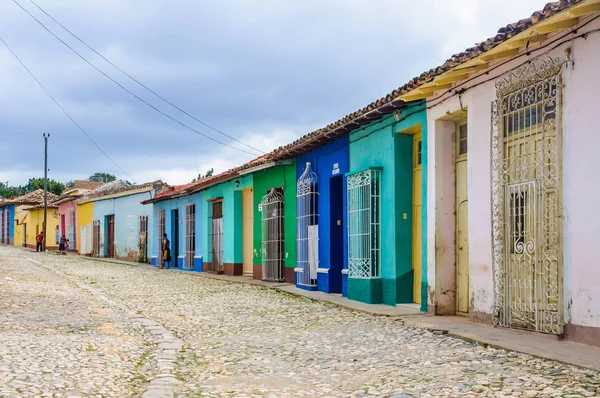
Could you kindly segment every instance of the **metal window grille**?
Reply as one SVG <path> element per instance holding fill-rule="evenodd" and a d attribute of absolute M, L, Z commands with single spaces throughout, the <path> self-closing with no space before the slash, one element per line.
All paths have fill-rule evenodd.
<path fill-rule="evenodd" d="M 493 236 L 494 292 L 494 323 L 502 326 L 527 329 L 560 335 L 563 331 L 562 296 L 562 267 L 560 215 L 561 201 L 560 183 L 562 171 L 560 122 L 561 118 L 560 94 L 561 86 L 560 74 L 562 63 L 552 59 L 548 59 L 541 62 L 533 62 L 517 69 L 496 83 L 497 97 L 492 104 L 492 214 Z"/>
<path fill-rule="evenodd" d="M 210 258 L 211 260 L 208 264 L 209 271 L 216 272 L 223 272 L 223 208 L 223 202 L 219 200 L 220 201 L 213 201 L 209 207 L 210 209 L 209 216 L 210 240 Z"/>
<path fill-rule="evenodd" d="M 7 242 L 8 244 L 12 244 L 13 243 L 10 237 L 11 223 L 10 221 L 11 217 L 11 212 L 8 208 L 6 211 L 6 232 Z"/>
<path fill-rule="evenodd" d="M 93 221 L 92 240 L 93 240 L 92 247 L 92 255 L 97 257 L 100 256 L 100 244 L 101 240 L 100 227 L 100 220 L 95 220 Z"/>
<path fill-rule="evenodd" d="M 369 169 L 351 175 L 347 177 L 348 205 L 348 236 L 349 276 L 357 278 L 375 278 L 381 276 L 380 263 L 381 252 L 380 229 L 381 205 L 380 201 L 381 179 L 381 169 Z"/>
<path fill-rule="evenodd" d="M 307 162 L 306 167 L 303 173 L 299 178 L 297 184 L 297 264 L 298 284 L 309 286 L 316 286 L 317 282 L 317 270 L 319 261 L 318 250 L 318 194 L 318 178 L 316 173 L 312 169 L 311 163 Z"/>
<path fill-rule="evenodd" d="M 70 245 L 70 249 L 72 250 L 76 250 L 77 245 L 76 247 L 77 241 L 76 243 L 75 222 L 75 210 L 71 208 L 70 208 L 68 212 L 68 224 L 69 222 L 68 231 L 68 237 Z"/>
<path fill-rule="evenodd" d="M 262 279 L 268 281 L 284 281 L 284 197 L 282 188 L 273 188 L 261 199 L 262 249 Z"/>
<path fill-rule="evenodd" d="M 193 269 L 194 265 L 195 250 L 196 236 L 196 219 L 195 204 L 187 204 L 186 207 L 186 224 L 185 237 L 186 247 L 185 256 L 184 267 L 188 269 Z"/>
<path fill-rule="evenodd" d="M 139 215 L 139 249 L 138 260 L 143 262 L 147 262 L 148 260 L 148 216 L 144 215 Z"/>
<path fill-rule="evenodd" d="M 157 259 L 159 265 L 163 265 L 163 234 L 166 233 L 166 225 L 165 220 L 166 214 L 165 210 L 159 210 L 157 213 L 157 235 L 156 239 L 157 243 Z"/>
<path fill-rule="evenodd" d="M 6 233 L 5 230 L 6 226 L 5 217 L 5 212 L 3 209 L 1 213 L 0 232 L 0 243 L 4 244 L 8 243 L 5 240 Z"/>

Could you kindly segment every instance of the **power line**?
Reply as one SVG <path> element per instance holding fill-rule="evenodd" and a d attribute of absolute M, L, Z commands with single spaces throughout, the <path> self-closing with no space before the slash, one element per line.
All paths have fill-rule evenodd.
<path fill-rule="evenodd" d="M 234 137 L 219 130 L 196 117 L 181 108 L 159 94 L 141 82 L 112 62 L 84 41 L 53 17 L 35 2 L 30 0 L 31 3 L 77 40 L 116 69 L 142 87 L 157 97 L 181 112 L 191 118 L 208 128 L 241 144 L 260 153 L 264 153 L 265 152 L 239 140 Z"/>
<path fill-rule="evenodd" d="M 134 179 L 111 158 L 85 131 L 70 115 L 60 104 L 36 77 L 31 71 L 23 62 L 6 42 L 1 36 L 0 39 L 7 48 L 23 67 L 36 82 L 52 100 L 70 120 L 96 147 L 100 151 L 121 171 L 131 179 Z"/>
<path fill-rule="evenodd" d="M 54 33 L 32 14 L 15 0 L 12 1 L 16 4 L 40 25 L 49 33 L 78 56 L 80 58 L 89 65 L 122 89 L 131 95 L 157 112 L 187 129 L 209 139 L 214 142 L 238 151 L 254 156 L 256 156 L 256 154 L 235 147 L 220 141 L 193 128 L 164 112 L 154 106 L 125 87 L 93 64 Z"/>

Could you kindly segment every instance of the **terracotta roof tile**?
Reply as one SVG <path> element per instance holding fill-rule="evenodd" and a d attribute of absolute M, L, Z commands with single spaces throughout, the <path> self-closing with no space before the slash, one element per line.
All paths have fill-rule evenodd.
<path fill-rule="evenodd" d="M 27 204 L 36 205 L 44 202 L 44 189 L 39 189 L 34 191 L 33 191 L 8 201 L 8 203 L 17 204 Z M 48 191 L 47 196 L 47 202 L 50 203 L 56 200 L 58 196 Z"/>

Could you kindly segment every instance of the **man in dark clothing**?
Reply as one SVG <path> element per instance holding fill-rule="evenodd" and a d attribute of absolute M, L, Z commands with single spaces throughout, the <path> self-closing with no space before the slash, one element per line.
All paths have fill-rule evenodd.
<path fill-rule="evenodd" d="M 162 260 L 161 267 L 159 268 L 164 268 L 166 264 L 168 266 L 165 268 L 170 268 L 171 259 L 170 246 L 170 242 L 167 237 L 166 233 L 163 234 L 162 245 Z"/>
<path fill-rule="evenodd" d="M 44 233 L 43 231 L 39 234 L 37 235 L 36 240 L 36 252 L 42 252 L 43 250 Z"/>

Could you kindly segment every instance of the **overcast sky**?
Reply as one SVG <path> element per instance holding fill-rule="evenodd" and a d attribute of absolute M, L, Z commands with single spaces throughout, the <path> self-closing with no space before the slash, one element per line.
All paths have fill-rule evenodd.
<path fill-rule="evenodd" d="M 268 151 L 330 123 L 388 93 L 424 71 L 443 63 L 449 56 L 495 34 L 499 27 L 526 17 L 544 6 L 545 0 L 213 0 L 34 0 L 39 6 L 115 64 L 195 117 L 251 146 Z M 43 132 L 49 132 L 49 177 L 61 181 L 84 179 L 98 170 L 140 183 L 160 179 L 172 184 L 185 183 L 213 166 L 218 173 L 255 157 L 215 143 L 184 128 L 141 103 L 85 63 L 26 14 L 11 0 L 3 0 L 0 5 L 0 35 L 85 131 L 129 175 L 125 175 L 70 122 L 0 42 L 0 180 L 14 185 L 25 183 L 31 177 L 43 176 Z M 28 0 L 16 0 L 104 72 L 164 112 L 199 131 L 244 150 L 253 151 L 210 130 L 157 99 L 114 69 L 55 24 Z"/>

